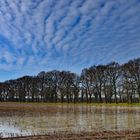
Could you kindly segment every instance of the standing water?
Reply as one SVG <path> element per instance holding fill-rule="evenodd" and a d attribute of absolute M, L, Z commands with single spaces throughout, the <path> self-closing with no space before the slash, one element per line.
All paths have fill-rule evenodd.
<path fill-rule="evenodd" d="M 76 133 L 83 131 L 88 132 L 93 131 L 112 130 L 116 130 L 135 129 L 140 128 L 140 115 L 139 108 L 137 107 L 98 107 L 87 105 L 89 106 L 65 105 L 57 105 L 55 106 L 46 106 L 46 110 L 37 109 L 39 110 L 34 111 L 22 109 L 20 110 L 21 111 L 17 110 L 0 111 L 0 131 L 1 137 L 27 136 L 28 135 L 41 135 L 53 132 L 78 132 Z"/>

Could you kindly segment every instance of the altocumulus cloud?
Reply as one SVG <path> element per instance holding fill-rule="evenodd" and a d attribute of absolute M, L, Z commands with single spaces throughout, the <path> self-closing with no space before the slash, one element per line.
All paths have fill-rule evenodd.
<path fill-rule="evenodd" d="M 1 0 L 0 3 L 0 72 L 1 80 L 9 79 L 10 78 L 20 76 L 24 74 L 35 74 L 41 70 L 62 69 L 78 72 L 83 68 L 91 65 L 107 63 L 114 60 L 123 63 L 129 60 L 140 56 L 140 1 L 138 0 Z"/>

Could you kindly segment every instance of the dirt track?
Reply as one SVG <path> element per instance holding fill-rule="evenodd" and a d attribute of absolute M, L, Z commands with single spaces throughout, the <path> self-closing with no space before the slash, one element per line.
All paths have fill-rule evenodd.
<path fill-rule="evenodd" d="M 91 133 L 93 132 L 85 132 L 78 134 L 66 133 L 64 134 L 65 133 L 59 134 L 59 133 L 51 135 L 41 136 L 31 136 L 25 137 L 9 138 L 4 138 L 1 140 L 140 140 L 140 130 L 134 131 L 126 130 L 128 131 L 123 131 L 115 132 L 111 131 L 95 132 Z"/>

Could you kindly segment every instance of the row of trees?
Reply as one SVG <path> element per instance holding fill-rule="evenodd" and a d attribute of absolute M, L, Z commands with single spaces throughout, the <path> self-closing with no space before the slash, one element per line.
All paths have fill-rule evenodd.
<path fill-rule="evenodd" d="M 118 63 L 114 62 L 104 65 L 92 66 L 88 68 L 83 69 L 80 76 L 75 73 L 68 71 L 57 71 L 57 70 L 46 72 L 41 72 L 36 76 L 26 76 L 13 80 L 9 80 L 3 83 L 0 83 L 0 101 L 16 101 L 23 102 L 27 101 L 36 102 L 69 102 L 67 103 L 74 102 L 74 103 L 81 102 L 85 102 L 89 103 L 96 102 L 102 103 L 103 102 L 107 103 L 116 102 L 114 103 L 122 102 L 126 102 L 130 103 L 135 102 L 140 102 L 140 58 L 138 59 L 132 60 L 127 63 L 120 65 Z"/>

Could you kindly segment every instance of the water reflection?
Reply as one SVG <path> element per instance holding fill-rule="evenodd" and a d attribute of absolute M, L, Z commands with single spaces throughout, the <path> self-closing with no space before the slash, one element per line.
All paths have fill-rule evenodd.
<path fill-rule="evenodd" d="M 21 110 L 20 112 L 18 111 L 1 111 L 0 114 L 0 132 L 3 137 L 7 137 L 21 135 L 29 135 L 46 134 L 51 132 L 68 131 L 72 132 L 87 131 L 92 131 L 111 130 L 116 130 L 133 129 L 140 128 L 140 115 L 139 108 L 134 108 L 133 106 L 133 109 L 129 108 L 126 109 L 122 107 L 107 108 L 103 107 L 83 106 L 61 106 L 55 107 L 55 111 L 49 111 L 49 105 L 48 107 L 48 111 L 43 111 L 39 110 L 34 112 L 30 111 Z"/>

